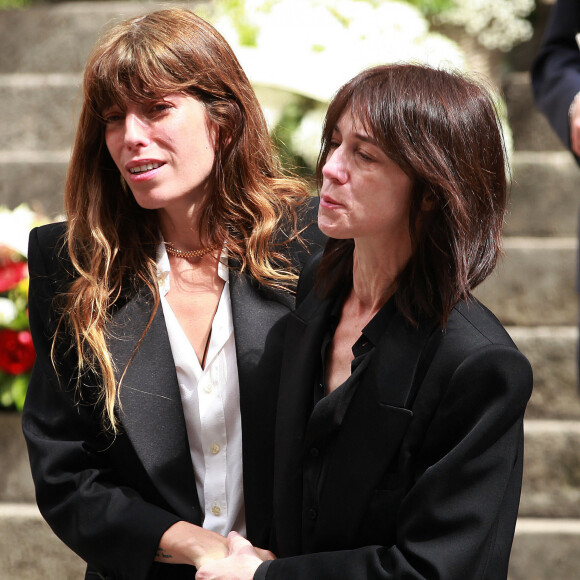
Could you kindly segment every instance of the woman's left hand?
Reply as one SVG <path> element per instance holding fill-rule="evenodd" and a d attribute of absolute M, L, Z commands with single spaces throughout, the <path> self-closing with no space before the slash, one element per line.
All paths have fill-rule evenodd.
<path fill-rule="evenodd" d="M 236 532 L 230 532 L 227 539 L 229 551 L 229 555 L 224 559 L 209 562 L 198 569 L 196 576 L 196 580 L 252 580 L 256 570 L 263 561 L 276 558 L 273 554 L 267 550 L 255 549 L 251 543 L 242 536 Z"/>

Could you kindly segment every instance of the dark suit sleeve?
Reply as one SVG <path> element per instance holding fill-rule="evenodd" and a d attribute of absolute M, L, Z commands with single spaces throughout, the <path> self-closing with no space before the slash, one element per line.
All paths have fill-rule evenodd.
<path fill-rule="evenodd" d="M 86 399 L 81 398 L 75 388 L 74 354 L 65 347 L 57 349 L 56 354 L 60 373 L 56 373 L 51 361 L 52 338 L 57 325 L 52 305 L 57 282 L 54 266 L 57 262 L 56 252 L 46 246 L 46 240 L 40 241 L 38 230 L 33 230 L 30 237 L 29 250 L 30 285 L 29 304 L 30 325 L 37 356 L 33 370 L 23 413 L 23 429 L 27 443 L 38 504 L 42 514 L 56 534 L 83 559 L 103 574 L 116 578 L 144 579 L 151 567 L 163 532 L 179 519 L 173 514 L 143 499 L 136 490 L 122 483 L 108 462 L 102 439 L 100 416 Z"/>
<path fill-rule="evenodd" d="M 421 414 L 420 405 L 436 407 L 422 438 L 406 451 L 415 456 L 412 482 L 399 505 L 396 517 L 396 538 L 393 545 L 372 545 L 350 550 L 309 554 L 275 560 L 259 571 L 268 580 L 363 578 L 370 580 L 431 579 L 462 580 L 468 578 L 505 579 L 517 513 L 521 483 L 523 450 L 523 414 L 531 392 L 532 378 L 530 365 L 523 355 L 511 346 L 489 344 L 450 364 L 448 358 L 435 357 L 424 379 L 426 384 L 436 376 L 445 378 L 440 396 L 418 400 L 414 412 Z M 384 490 L 384 497 L 377 496 L 369 508 L 370 516 L 376 521 L 394 505 L 389 490 Z"/>
<path fill-rule="evenodd" d="M 580 50 L 575 40 L 575 34 L 580 32 L 580 3 L 576 0 L 559 0 L 552 9 L 547 27 L 540 50 L 533 64 L 532 71 L 532 85 L 537 106 L 545 114 L 553 128 L 567 148 L 570 149 L 570 130 L 568 114 L 570 105 L 575 96 L 580 90 Z"/>

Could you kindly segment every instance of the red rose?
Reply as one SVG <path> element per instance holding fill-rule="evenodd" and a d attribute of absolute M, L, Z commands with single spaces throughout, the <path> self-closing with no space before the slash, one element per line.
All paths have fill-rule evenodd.
<path fill-rule="evenodd" d="M 0 292 L 5 292 L 15 288 L 22 279 L 26 278 L 28 274 L 27 265 L 26 261 L 20 261 L 16 262 L 12 261 L 6 261 L 0 265 Z"/>
<path fill-rule="evenodd" d="M 8 374 L 17 375 L 28 371 L 31 369 L 35 359 L 35 353 L 30 332 L 28 330 L 16 331 L 9 329 L 2 329 L 0 332 L 0 370 Z"/>

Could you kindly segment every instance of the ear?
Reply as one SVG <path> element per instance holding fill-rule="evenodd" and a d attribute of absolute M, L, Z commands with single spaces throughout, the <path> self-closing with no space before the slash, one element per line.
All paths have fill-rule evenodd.
<path fill-rule="evenodd" d="M 437 205 L 437 199 L 433 192 L 429 191 L 425 193 L 421 202 L 421 211 L 427 212 L 435 209 Z"/>

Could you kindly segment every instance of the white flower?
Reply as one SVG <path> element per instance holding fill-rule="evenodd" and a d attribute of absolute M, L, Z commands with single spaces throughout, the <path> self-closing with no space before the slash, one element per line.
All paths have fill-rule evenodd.
<path fill-rule="evenodd" d="M 0 297 L 0 326 L 5 326 L 10 324 L 14 321 L 18 314 L 18 310 L 14 303 L 10 299 L 6 298 Z"/>
<path fill-rule="evenodd" d="M 27 256 L 28 239 L 30 230 L 39 222 L 37 214 L 24 204 L 23 204 L 12 210 L 0 205 L 0 246 L 5 245 L 15 250 L 23 256 Z"/>
<path fill-rule="evenodd" d="M 322 127 L 326 111 L 326 107 L 321 105 L 307 112 L 302 119 L 300 124 L 292 135 L 291 145 L 293 149 L 301 154 L 310 167 L 315 167 L 320 149 L 321 143 Z"/>
<path fill-rule="evenodd" d="M 454 7 L 436 16 L 435 20 L 439 22 L 464 27 L 467 33 L 475 37 L 486 48 L 508 51 L 516 44 L 529 39 L 534 31 L 531 24 L 526 18 L 533 10 L 535 6 L 535 0 L 457 0 Z"/>

